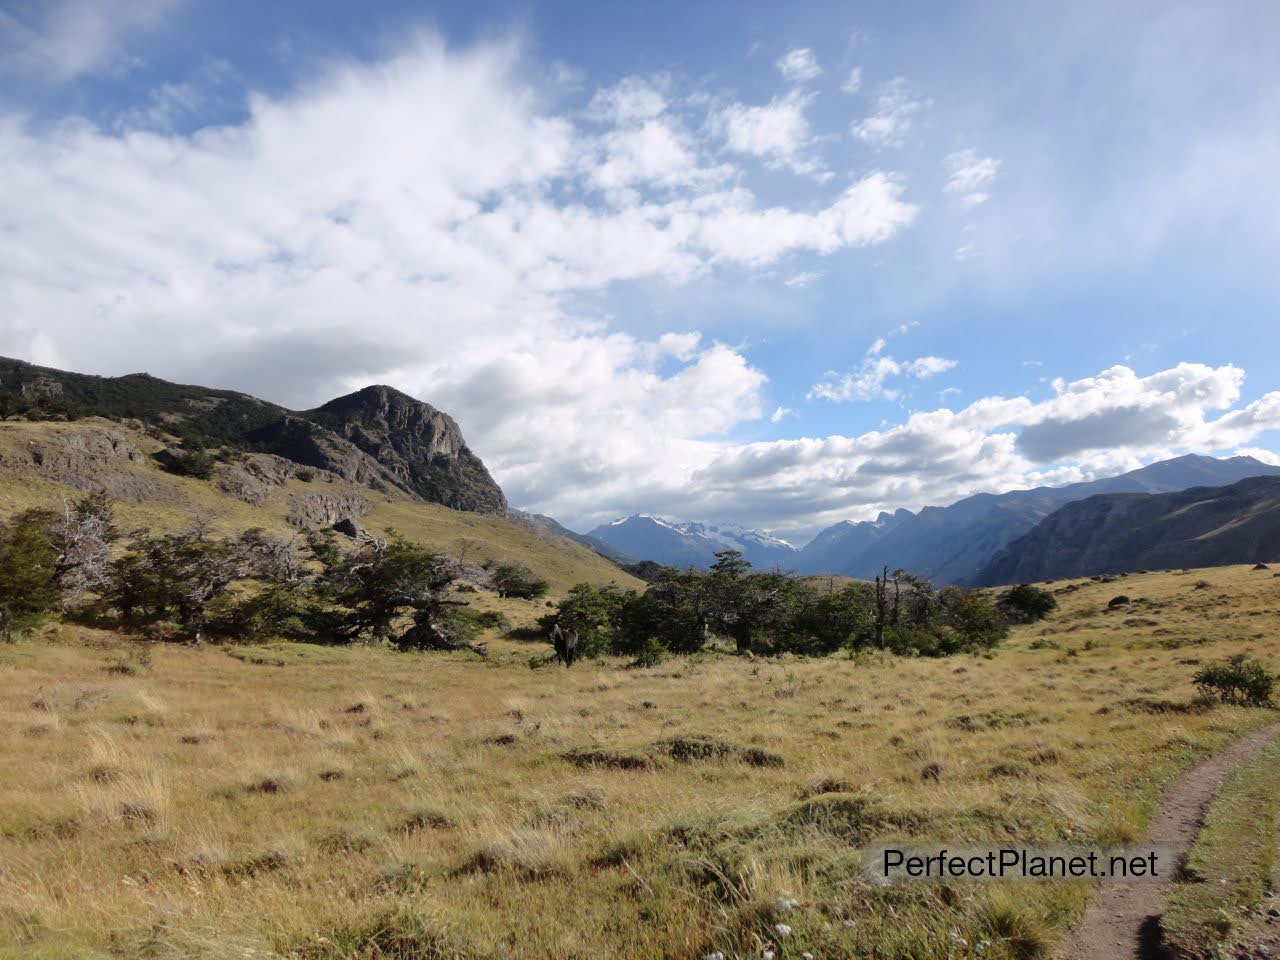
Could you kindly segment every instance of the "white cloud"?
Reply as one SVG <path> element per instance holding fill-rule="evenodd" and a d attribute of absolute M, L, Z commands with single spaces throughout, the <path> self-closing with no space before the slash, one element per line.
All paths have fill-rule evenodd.
<path fill-rule="evenodd" d="M 966 149 L 949 154 L 943 162 L 949 178 L 943 188 L 945 192 L 961 194 L 961 205 L 966 209 L 971 209 L 984 203 L 990 199 L 990 192 L 980 189 L 991 182 L 997 174 L 1002 162 L 999 158 L 987 156 L 981 156 L 971 149 Z"/>
<path fill-rule="evenodd" d="M 861 89 L 863 80 L 863 72 L 861 66 L 855 66 L 851 70 L 845 82 L 841 85 L 841 90 L 850 95 L 855 94 Z"/>
<path fill-rule="evenodd" d="M 750 106 L 735 102 L 713 116 L 712 126 L 723 136 L 726 148 L 732 152 L 756 156 L 773 166 L 786 166 L 798 173 L 813 173 L 821 170 L 821 163 L 802 155 L 813 139 L 805 111 L 812 102 L 814 94 L 793 91 L 782 97 L 775 98 L 764 106 Z"/>
<path fill-rule="evenodd" d="M 250 95 L 244 122 L 181 135 L 129 125 L 110 131 L 80 120 L 37 126 L 14 114 L 0 120 L 0 180 L 6 184 L 4 228 L 0 230 L 0 353 L 91 372 L 119 373 L 142 369 L 173 379 L 233 387 L 301 407 L 373 381 L 391 383 L 450 411 L 516 503 L 577 518 L 598 504 L 653 507 L 674 476 L 688 477 L 738 424 L 768 417 L 762 398 L 766 377 L 740 350 L 685 332 L 618 333 L 580 313 L 580 294 L 632 279 L 673 285 L 720 268 L 772 267 L 798 251 L 820 256 L 883 242 L 910 224 L 917 214 L 894 175 L 872 171 L 837 192 L 812 192 L 803 206 L 763 205 L 702 132 L 692 132 L 665 80 L 631 78 L 593 97 L 585 113 L 555 113 L 524 80 L 518 49 L 509 43 L 450 52 L 436 39 L 424 37 L 393 58 L 372 64 L 336 64 L 284 95 Z"/>
<path fill-rule="evenodd" d="M 786 418 L 796 416 L 796 412 L 792 409 L 781 406 L 777 406 L 769 418 L 770 422 L 775 424 L 780 422 Z"/>
<path fill-rule="evenodd" d="M 58 0 L 33 6 L 40 14 L 27 20 L 0 10 L 0 73 L 27 75 L 44 82 L 63 83 L 85 74 L 106 71 L 127 71 L 137 64 L 123 49 L 129 38 L 154 27 L 179 4 L 179 0 Z"/>
<path fill-rule="evenodd" d="M 799 289 L 810 285 L 823 277 L 823 272 L 813 271 L 803 271 L 795 274 L 784 280 L 784 285 L 793 289 Z"/>
<path fill-rule="evenodd" d="M 876 147 L 901 146 L 910 132 L 915 115 L 923 108 L 924 102 L 911 98 L 904 78 L 897 78 L 879 87 L 875 103 L 875 112 L 852 125 L 850 130 L 854 136 Z"/>
<path fill-rule="evenodd" d="M 666 83 L 664 78 L 655 79 L 637 76 L 628 76 L 612 87 L 601 89 L 594 94 L 587 108 L 588 117 L 601 122 L 623 125 L 651 120 L 661 115 L 667 108 L 667 100 L 662 88 Z"/>
<path fill-rule="evenodd" d="M 953 369 L 958 364 L 955 360 L 929 355 L 906 361 L 899 361 L 883 354 L 888 342 L 885 337 L 876 339 L 867 350 L 862 362 L 855 370 L 842 374 L 829 370 L 821 380 L 810 389 L 807 398 L 841 402 L 873 400 L 895 400 L 902 396 L 902 388 L 888 386 L 891 380 L 902 377 L 924 380 Z M 906 332 L 903 327 L 894 332 Z"/>
<path fill-rule="evenodd" d="M 1236 407 L 1243 374 L 1238 368 L 1184 364 L 1142 378 L 1126 367 L 1114 367 L 1090 378 L 1060 383 L 1053 397 L 1038 402 L 1027 398 L 986 397 L 955 411 L 946 408 L 912 414 L 902 425 L 858 435 L 771 441 L 723 448 L 692 475 L 693 491 L 683 515 L 696 516 L 702 504 L 738 504 L 727 515 L 751 518 L 751 523 L 802 537 L 837 519 L 874 516 L 880 509 L 950 503 L 968 494 L 1065 483 L 1111 475 L 1184 452 L 1210 453 L 1228 451 L 1269 454 L 1243 446 L 1257 435 L 1280 428 L 1280 392 L 1272 392 L 1242 407 Z"/>
<path fill-rule="evenodd" d="M 806 82 L 820 76 L 822 71 L 812 50 L 808 48 L 797 48 L 789 51 L 777 60 L 775 64 L 782 75 L 789 82 Z"/>

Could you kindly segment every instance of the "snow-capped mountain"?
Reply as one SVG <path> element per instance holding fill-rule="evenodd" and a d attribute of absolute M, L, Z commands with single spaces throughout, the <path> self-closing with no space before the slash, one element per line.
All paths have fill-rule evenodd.
<path fill-rule="evenodd" d="M 589 536 L 604 541 L 615 549 L 638 560 L 650 560 L 677 567 L 692 566 L 707 567 L 715 562 L 714 553 L 729 549 L 739 550 L 756 568 L 767 569 L 774 566 L 791 567 L 799 549 L 786 541 L 764 532 L 726 523 L 675 522 L 651 515 L 635 514 L 600 526 L 589 532 Z"/>

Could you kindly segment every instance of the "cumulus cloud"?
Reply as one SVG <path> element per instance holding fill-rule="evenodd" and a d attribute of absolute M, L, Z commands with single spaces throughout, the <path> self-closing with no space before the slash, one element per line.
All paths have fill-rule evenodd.
<path fill-rule="evenodd" d="M 1184 364 L 1143 377 L 1123 366 L 1069 383 L 1061 382 L 1048 399 L 985 397 L 955 411 L 944 409 L 914 413 L 901 425 L 857 435 L 762 442 L 722 448 L 692 475 L 697 494 L 690 515 L 703 503 L 731 502 L 761 525 L 799 538 L 839 519 L 874 516 L 880 509 L 950 503 L 968 494 L 1065 483 L 1111 475 L 1184 452 L 1210 453 L 1241 448 L 1264 432 L 1280 428 L 1280 391 L 1237 408 L 1243 375 L 1237 367 Z"/>
<path fill-rule="evenodd" d="M 153 27 L 178 5 L 179 0 L 60 0 L 32 6 L 33 15 L 25 19 L 14 13 L 0 11 L 0 74 L 19 74 L 44 82 L 63 83 L 84 74 L 106 71 L 127 71 L 137 64 L 124 49 L 127 39 Z"/>
<path fill-rule="evenodd" d="M 813 100 L 813 94 L 793 91 L 784 96 L 775 98 L 765 105 L 753 106 L 735 103 L 723 108 L 713 119 L 713 125 L 722 135 L 727 149 L 736 153 L 755 156 L 772 166 L 786 166 L 798 173 L 813 173 L 821 170 L 821 164 L 815 159 L 803 156 L 813 139 L 805 111 Z"/>
<path fill-rule="evenodd" d="M 388 382 L 451 411 L 515 503 L 579 517 L 589 503 L 631 503 L 665 493 L 670 476 L 688 476 L 739 424 L 768 418 L 762 398 L 766 377 L 739 348 L 707 341 L 694 330 L 623 335 L 579 311 L 580 295 L 623 281 L 675 284 L 721 269 L 774 268 L 799 251 L 818 256 L 883 242 L 910 224 L 917 213 L 895 176 L 875 170 L 793 207 L 758 202 L 745 172 L 727 167 L 717 143 L 693 125 L 664 78 L 630 78 L 591 97 L 583 110 L 555 109 L 527 82 L 518 47 L 503 43 L 454 52 L 429 36 L 381 63 L 336 63 L 286 95 L 251 94 L 242 122 L 179 135 L 147 122 L 106 129 L 81 119 L 40 126 L 14 114 L 0 120 L 0 176 L 6 185 L 4 222 L 0 226 L 0 353 L 73 369 L 115 374 L 143 369 L 172 379 L 233 387 L 300 407 L 371 382 Z"/>
<path fill-rule="evenodd" d="M 775 65 L 786 81 L 804 83 L 821 75 L 822 71 L 812 50 L 808 48 L 797 48 L 789 51 L 777 60 Z"/>
<path fill-rule="evenodd" d="M 854 136 L 875 147 L 893 147 L 902 145 L 911 129 L 915 116 L 924 106 L 923 102 L 912 97 L 903 78 L 897 78 L 879 87 L 875 102 L 875 112 L 854 123 L 850 129 Z"/>
<path fill-rule="evenodd" d="M 952 369 L 958 364 L 955 360 L 929 355 L 901 362 L 884 354 L 888 339 L 881 337 L 872 342 L 860 364 L 855 370 L 841 374 L 834 371 L 827 371 L 823 378 L 810 389 L 806 399 L 813 400 L 818 399 L 836 402 L 876 400 L 896 400 L 904 394 L 900 387 L 889 386 L 889 382 L 901 376 L 922 381 Z M 891 335 L 906 332 L 907 326 L 895 329 Z"/>

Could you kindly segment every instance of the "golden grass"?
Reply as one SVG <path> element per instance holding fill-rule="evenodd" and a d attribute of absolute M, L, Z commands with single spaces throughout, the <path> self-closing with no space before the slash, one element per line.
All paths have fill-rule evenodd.
<path fill-rule="evenodd" d="M 990 658 L 753 660 L 711 654 L 636 670 L 611 661 L 530 670 L 531 646 L 492 638 L 490 657 L 307 647 L 154 648 L 150 663 L 128 676 L 107 670 L 125 642 L 105 633 L 63 626 L 50 638 L 0 649 L 0 957 L 294 957 L 303 960 L 450 957 L 748 957 L 774 947 L 779 956 L 972 957 L 1034 957 L 1051 948 L 1088 894 L 1080 884 L 871 887 L 861 879 L 857 847 L 867 840 L 1105 842 L 1139 837 L 1161 788 L 1182 767 L 1274 716 L 1270 711 L 1192 706 L 1196 662 L 1245 650 L 1280 668 L 1280 579 L 1243 567 L 1134 576 L 1110 585 L 1077 580 L 1050 621 L 1021 629 Z M 1103 612 L 1117 593 L 1141 600 L 1125 611 Z"/>

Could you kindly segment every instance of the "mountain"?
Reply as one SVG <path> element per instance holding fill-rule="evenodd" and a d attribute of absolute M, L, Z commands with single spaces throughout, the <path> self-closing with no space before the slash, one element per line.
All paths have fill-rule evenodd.
<path fill-rule="evenodd" d="M 1251 457 L 1216 458 L 1189 455 L 1153 464 L 1119 476 L 1054 488 L 1048 487 L 972 496 L 946 507 L 928 507 L 904 517 L 901 510 L 881 533 L 857 524 L 838 524 L 821 532 L 812 543 L 821 543 L 821 549 L 803 550 L 796 566 L 801 572 L 823 572 L 870 578 L 887 565 L 890 569 L 905 568 L 941 583 L 967 583 L 1003 548 L 1063 505 L 1098 494 L 1172 492 L 1196 486 L 1223 486 L 1251 476 L 1280 475 L 1280 467 L 1269 466 Z"/>
<path fill-rule="evenodd" d="M 629 562 L 631 558 L 604 541 L 591 535 L 578 533 L 565 527 L 553 518 L 545 515 L 533 513 L 509 507 L 506 512 L 508 517 L 551 535 L 567 538 L 585 546 L 618 563 Z"/>
<path fill-rule="evenodd" d="M 676 567 L 707 567 L 715 562 L 714 553 L 730 549 L 740 550 L 754 566 L 766 569 L 775 566 L 791 567 L 799 551 L 790 543 L 765 533 L 730 524 L 678 523 L 649 515 L 635 514 L 595 528 L 587 535 L 603 541 L 614 549 L 639 560 L 650 560 Z"/>
<path fill-rule="evenodd" d="M 1149 569 L 1189 568 L 1242 563 L 1280 563 L 1280 476 L 1249 477 L 1229 486 L 1196 487 L 1176 492 L 1151 494 L 1131 493 L 1097 495 L 1065 505 L 1037 524 L 1033 529 L 1001 550 L 972 580 L 979 585 L 1027 582 Z"/>
<path fill-rule="evenodd" d="M 192 444 L 226 445 L 240 450 L 273 454 L 300 465 L 327 471 L 352 483 L 394 491 L 402 496 L 470 512 L 505 514 L 506 498 L 479 458 L 467 447 L 459 426 L 447 414 L 387 386 L 373 386 L 336 399 L 312 411 L 296 412 L 242 393 L 172 383 L 144 374 L 104 377 L 65 372 L 0 357 L 0 416 L 24 412 L 37 418 L 95 416 L 116 420 L 138 420 Z"/>
<path fill-rule="evenodd" d="M 834 572 L 845 566 L 849 558 L 868 550 L 886 536 L 898 525 L 915 516 L 910 510 L 900 509 L 892 514 L 882 511 L 875 521 L 843 521 L 822 530 L 799 551 L 795 563 L 797 570 L 804 573 Z"/>

